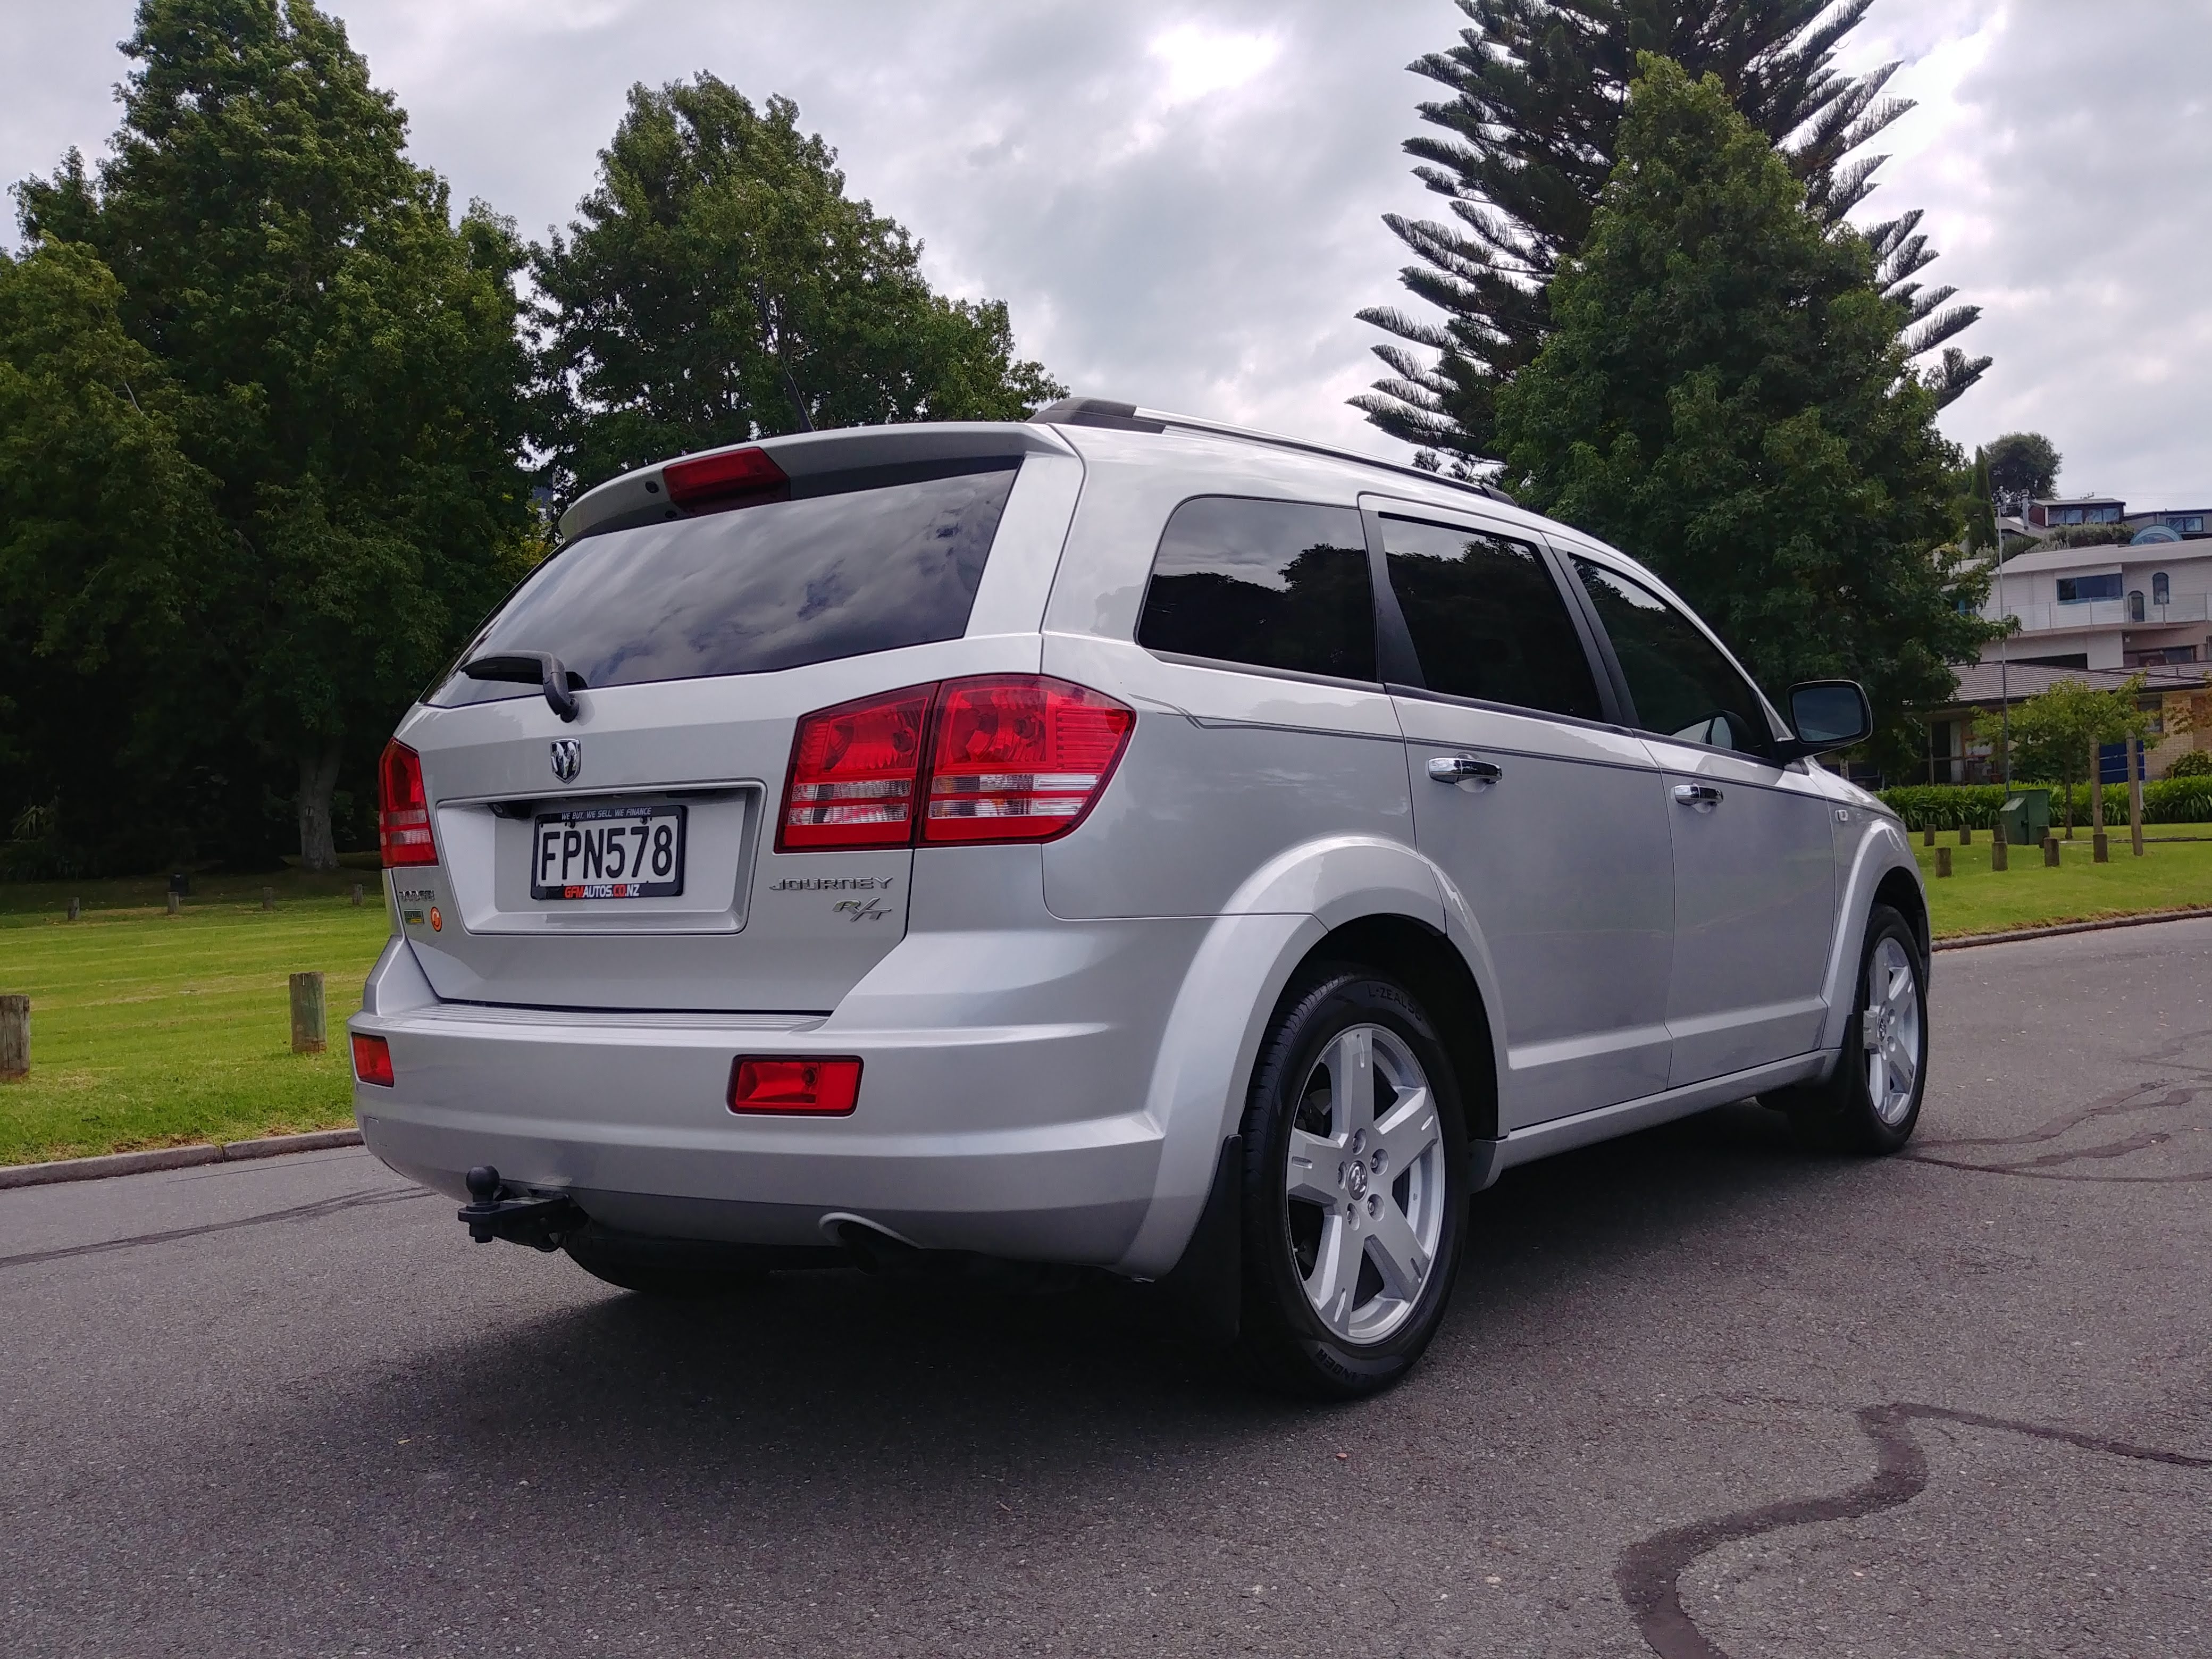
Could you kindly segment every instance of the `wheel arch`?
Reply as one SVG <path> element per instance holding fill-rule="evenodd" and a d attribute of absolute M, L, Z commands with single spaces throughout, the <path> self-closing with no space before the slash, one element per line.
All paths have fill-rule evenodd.
<path fill-rule="evenodd" d="M 1314 969 L 1330 962 L 1354 963 L 1402 981 L 1434 1023 L 1459 1087 L 1469 1139 L 1496 1139 L 1498 1135 L 1498 1095 L 1496 1056 L 1488 1013 L 1474 975 L 1459 950 L 1435 927 L 1399 912 L 1367 915 L 1336 927 L 1312 946 L 1289 977 L 1270 1017 L 1270 1027 Z"/>

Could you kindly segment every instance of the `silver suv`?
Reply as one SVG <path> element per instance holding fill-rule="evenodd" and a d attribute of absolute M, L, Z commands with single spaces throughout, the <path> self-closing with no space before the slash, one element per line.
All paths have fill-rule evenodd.
<path fill-rule="evenodd" d="M 1756 1094 L 1870 1152 L 1895 1150 L 1913 1131 L 1926 1066 L 1924 893 L 1899 823 L 1874 798 L 1808 760 L 1866 735 L 1866 699 L 1845 681 L 1796 687 L 1785 722 L 1703 624 L 1638 563 L 1482 486 L 1134 407 L 1082 398 L 1020 423 L 924 425 L 799 434 L 645 467 L 591 490 L 562 520 L 562 547 L 521 585 L 399 729 L 382 763 L 382 837 L 394 930 L 351 1024 L 362 1132 L 392 1168 L 458 1199 L 473 1233 L 562 1249 L 599 1278 L 640 1291 L 692 1290 L 742 1271 L 836 1261 L 1069 1264 L 1164 1281 L 1275 1380 L 1340 1396 L 1388 1384 L 1418 1358 L 1449 1296 L 1468 1198 L 1515 1164 Z"/>

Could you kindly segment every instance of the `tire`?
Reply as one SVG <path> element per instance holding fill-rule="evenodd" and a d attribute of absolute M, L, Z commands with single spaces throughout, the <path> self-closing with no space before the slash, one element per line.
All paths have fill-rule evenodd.
<path fill-rule="evenodd" d="M 1926 963 L 1918 939 L 1903 915 L 1891 906 L 1877 903 L 1871 908 L 1840 1059 L 1828 1082 L 1788 1091 L 1776 1099 L 1803 1137 L 1816 1144 L 1879 1157 L 1894 1153 L 1907 1145 L 1916 1128 L 1924 1095 L 1929 1037 L 1926 998 Z M 1869 1047 L 1870 1019 L 1875 1041 Z"/>
<path fill-rule="evenodd" d="M 677 1240 L 648 1239 L 604 1233 L 592 1227 L 570 1237 L 562 1247 L 574 1263 L 593 1277 L 622 1289 L 658 1298 L 708 1301 L 734 1295 L 761 1284 L 764 1276 L 758 1269 L 734 1263 L 714 1246 Z"/>
<path fill-rule="evenodd" d="M 1295 984 L 1262 1046 L 1243 1125 L 1243 1296 L 1238 1345 L 1247 1365 L 1265 1384 L 1303 1396 L 1342 1400 L 1369 1395 L 1399 1382 L 1426 1348 L 1448 1301 L 1461 1256 L 1468 1164 L 1463 1114 L 1454 1072 L 1425 1011 L 1401 984 L 1365 967 L 1332 963 Z M 1337 1088 L 1336 1074 L 1364 1067 L 1369 1098 Z"/>

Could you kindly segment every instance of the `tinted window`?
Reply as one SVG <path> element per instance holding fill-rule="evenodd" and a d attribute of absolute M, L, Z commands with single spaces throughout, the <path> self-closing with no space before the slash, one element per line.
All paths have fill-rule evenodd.
<path fill-rule="evenodd" d="M 2070 603 L 2121 598 L 2121 576 L 2118 572 L 2075 578 L 2058 578 L 2056 584 L 2057 602 Z"/>
<path fill-rule="evenodd" d="M 1597 689 L 1579 635 L 1547 564 L 1534 547 L 1504 538 L 1425 522 L 1386 517 L 1381 520 L 1389 580 L 1413 639 L 1425 683 L 1431 690 L 1593 720 L 1602 717 Z"/>
<path fill-rule="evenodd" d="M 550 651 L 592 687 L 771 671 L 961 636 L 1018 465 L 1012 459 L 933 476 L 907 476 L 866 489 L 838 488 L 836 477 L 795 484 L 822 493 L 586 538 L 567 548 L 528 579 L 465 653 L 469 658 L 505 651 Z M 531 687 L 453 678 L 434 700 L 447 703 L 536 694 Z"/>
<path fill-rule="evenodd" d="M 1578 557 L 1573 561 L 1613 643 L 1641 729 L 1715 746 L 1765 754 L 1772 749 L 1772 731 L 1754 690 L 1690 619 L 1637 581 Z"/>
<path fill-rule="evenodd" d="M 1353 509 L 1231 497 L 1199 497 L 1181 504 L 1170 518 L 1157 555 L 1136 638 L 1149 649 L 1273 668 L 1371 681 L 1376 678 L 1372 592 L 1360 514 Z"/>

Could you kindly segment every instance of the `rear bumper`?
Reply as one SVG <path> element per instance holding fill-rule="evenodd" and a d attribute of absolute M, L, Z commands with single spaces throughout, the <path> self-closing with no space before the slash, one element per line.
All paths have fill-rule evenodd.
<path fill-rule="evenodd" d="M 913 935 L 885 963 L 889 983 L 823 1017 L 548 1011 L 436 1001 L 404 940 L 379 960 L 352 1031 L 384 1036 L 393 1056 L 394 1086 L 356 1085 L 356 1112 L 368 1147 L 398 1171 L 459 1199 L 468 1168 L 489 1163 L 513 1185 L 571 1195 L 596 1221 L 625 1232 L 772 1245 L 821 1245 L 826 1217 L 859 1216 L 924 1249 L 969 1250 L 1015 1259 L 1110 1265 L 1125 1256 L 1154 1201 L 1163 1128 L 1145 1109 L 1151 1060 L 1200 930 L 1186 922 L 1071 928 L 1053 941 L 1064 973 L 1030 976 L 1004 1000 L 1005 1021 L 983 1024 L 970 998 L 957 1024 L 883 1017 L 948 1013 L 939 987 L 961 964 L 929 959 L 941 947 Z M 725 1105 L 735 1055 L 858 1054 L 864 1065 L 857 1110 L 847 1117 L 736 1116 Z M 1040 1002 L 1109 1011 L 1115 1018 L 1076 1021 L 1041 1018 Z M 971 953 L 989 936 L 963 935 L 955 948 Z M 917 994 L 901 997 L 896 981 L 910 978 Z M 999 935 L 1000 953 L 1022 947 Z"/>

